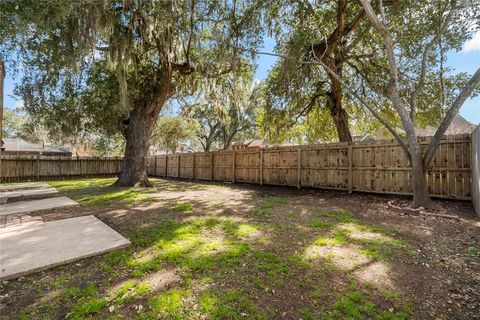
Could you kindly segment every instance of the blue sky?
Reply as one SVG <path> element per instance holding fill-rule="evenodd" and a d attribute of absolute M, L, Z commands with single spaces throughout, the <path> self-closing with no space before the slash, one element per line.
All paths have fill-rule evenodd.
<path fill-rule="evenodd" d="M 466 43 L 463 50 L 459 52 L 449 52 L 447 56 L 447 65 L 455 69 L 455 72 L 467 72 L 471 75 L 480 64 L 480 32 L 477 32 L 471 41 Z M 469 98 L 462 107 L 459 113 L 466 119 L 475 124 L 480 124 L 480 97 Z M 5 95 L 4 106 L 10 109 L 14 109 L 23 103 L 17 100 L 13 97 L 13 91 L 16 81 L 21 78 L 21 74 L 17 74 L 15 78 L 7 73 L 5 80 Z M 259 55 L 256 62 L 258 66 L 254 77 L 259 80 L 264 80 L 267 76 L 269 71 L 276 61 L 276 57 L 264 55 Z M 273 52 L 275 44 L 273 38 L 266 38 L 262 51 Z"/>

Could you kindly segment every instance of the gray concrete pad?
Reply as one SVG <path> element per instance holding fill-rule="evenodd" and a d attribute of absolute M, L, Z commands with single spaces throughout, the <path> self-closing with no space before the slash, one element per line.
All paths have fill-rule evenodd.
<path fill-rule="evenodd" d="M 93 216 L 84 216 L 73 218 L 53 221 L 12 229 L 8 232 L 0 233 L 0 280 L 10 279 L 59 265 L 69 263 L 80 259 L 104 253 L 111 250 L 129 245 L 130 241 Z"/>
<path fill-rule="evenodd" d="M 64 197 L 56 197 L 38 200 L 34 200 L 22 201 L 4 204 L 0 206 L 0 215 L 8 215 L 13 214 L 33 212 L 35 211 L 69 206 L 78 205 L 78 203 L 71 199 L 63 196 Z"/>
<path fill-rule="evenodd" d="M 0 185 L 0 191 L 8 191 L 22 189 L 26 189 L 43 188 L 48 187 L 50 186 L 46 183 L 20 183 L 18 184 L 12 184 Z"/>
<path fill-rule="evenodd" d="M 39 188 L 35 189 L 20 189 L 9 191 L 0 191 L 0 198 L 12 199 L 21 198 L 26 198 L 44 196 L 50 196 L 56 194 L 58 194 L 58 191 L 54 188 Z"/>

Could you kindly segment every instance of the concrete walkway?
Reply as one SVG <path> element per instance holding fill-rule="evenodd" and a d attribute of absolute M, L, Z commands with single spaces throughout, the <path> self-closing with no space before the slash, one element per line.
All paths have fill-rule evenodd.
<path fill-rule="evenodd" d="M 22 198 L 37 197 L 42 196 L 42 197 L 46 196 L 50 196 L 56 194 L 58 194 L 58 191 L 54 188 L 38 188 L 34 189 L 20 189 L 9 191 L 0 191 L 0 198 L 6 198 L 7 200 L 11 199 Z"/>
<path fill-rule="evenodd" d="M 129 240 L 125 238 L 94 216 L 79 217 L 42 223 L 13 229 L 7 232 L 0 233 L 0 280 L 10 279 L 58 265 L 67 263 L 106 252 L 116 248 L 124 247 L 130 244 Z"/>
<path fill-rule="evenodd" d="M 68 206 L 77 205 L 79 204 L 77 202 L 67 197 L 56 197 L 38 200 L 22 201 L 0 205 L 0 215 L 6 215 L 32 212 L 36 211 Z"/>
<path fill-rule="evenodd" d="M 21 189 L 25 189 L 42 188 L 49 187 L 49 185 L 45 183 L 20 183 L 18 184 L 12 184 L 0 185 L 0 191 L 8 191 Z"/>

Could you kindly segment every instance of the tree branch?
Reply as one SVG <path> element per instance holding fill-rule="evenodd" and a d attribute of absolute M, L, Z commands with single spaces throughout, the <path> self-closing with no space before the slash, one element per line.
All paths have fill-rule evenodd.
<path fill-rule="evenodd" d="M 382 123 L 389 132 L 393 135 L 400 145 L 405 153 L 408 159 L 410 159 L 410 155 L 408 151 L 408 147 L 405 144 L 403 140 L 388 122 L 381 117 L 360 95 L 348 85 L 331 69 L 320 60 L 316 56 L 315 52 L 312 50 L 314 56 L 322 67 L 347 89 L 347 91 L 359 100 L 362 105 L 378 120 Z"/>
<path fill-rule="evenodd" d="M 416 87 L 412 93 L 410 99 L 412 103 L 412 107 L 416 106 L 415 100 L 419 93 L 423 88 L 425 83 L 426 71 L 427 62 L 430 51 L 435 44 L 439 42 L 440 39 L 443 35 L 448 25 L 448 22 L 452 19 L 454 11 L 455 11 L 456 3 L 457 2 L 453 1 L 453 7 L 448 14 L 438 31 L 435 35 L 433 39 L 426 45 L 424 50 L 422 56 L 420 71 L 420 77 L 418 83 Z"/>
<path fill-rule="evenodd" d="M 480 68 L 478 68 L 474 74 L 459 94 L 452 105 L 449 109 L 443 120 L 437 130 L 426 150 L 423 158 L 424 166 L 428 166 L 430 162 L 433 157 L 434 153 L 444 134 L 450 125 L 455 116 L 457 115 L 461 107 L 465 101 L 470 96 L 477 85 L 480 84 Z"/>
<path fill-rule="evenodd" d="M 399 94 L 398 87 L 398 69 L 396 63 L 394 48 L 390 32 L 384 23 L 378 18 L 371 5 L 370 0 L 360 0 L 368 18 L 373 27 L 379 32 L 383 39 L 389 68 L 390 79 L 388 87 L 388 95 L 400 117 L 410 145 L 410 149 L 415 152 L 419 150 L 419 146 L 417 140 L 414 125 L 408 114 L 407 109 Z M 380 1 L 381 11 L 383 11 L 382 3 Z"/>

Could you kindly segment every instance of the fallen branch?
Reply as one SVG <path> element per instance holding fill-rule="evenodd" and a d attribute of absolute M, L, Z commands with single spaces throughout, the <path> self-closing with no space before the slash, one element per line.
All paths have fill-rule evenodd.
<path fill-rule="evenodd" d="M 388 202 L 388 206 L 391 208 L 401 211 L 403 211 L 419 213 L 423 208 L 418 208 L 404 207 L 396 206 L 394 203 L 395 200 L 392 200 Z"/>
<path fill-rule="evenodd" d="M 438 213 L 433 213 L 424 211 L 424 208 L 420 208 L 402 207 L 398 206 L 394 204 L 395 200 L 392 200 L 388 202 L 388 206 L 393 209 L 404 212 L 404 213 L 409 214 L 416 214 L 420 215 L 436 217 L 443 218 L 458 220 L 460 220 L 459 216 L 455 215 L 444 214 Z"/>
<path fill-rule="evenodd" d="M 426 212 L 422 212 L 419 214 L 423 215 L 436 217 L 445 218 L 449 219 L 460 220 L 459 216 L 455 215 L 442 214 L 438 214 Z"/>

